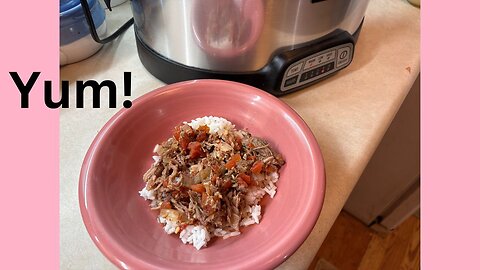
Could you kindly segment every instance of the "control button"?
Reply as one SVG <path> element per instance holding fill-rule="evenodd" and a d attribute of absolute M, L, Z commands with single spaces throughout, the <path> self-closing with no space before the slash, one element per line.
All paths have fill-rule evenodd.
<path fill-rule="evenodd" d="M 332 51 L 325 54 L 325 62 L 327 62 L 335 59 L 335 51 Z"/>
<path fill-rule="evenodd" d="M 326 54 L 321 54 L 323 55 L 318 56 L 318 65 L 322 64 L 328 61 L 327 58 Z"/>
<path fill-rule="evenodd" d="M 320 56 L 319 64 L 323 64 L 327 62 L 331 61 L 335 59 L 335 51 L 331 51 L 327 53 L 325 53 L 321 55 Z"/>
<path fill-rule="evenodd" d="M 344 48 L 339 48 L 337 51 L 337 67 L 340 67 L 346 65 L 349 61 L 351 57 L 351 48 L 349 47 L 342 47 Z"/>
<path fill-rule="evenodd" d="M 286 80 L 284 84 L 284 87 L 288 87 L 292 85 L 296 84 L 298 77 L 298 75 L 295 76 Z"/>
<path fill-rule="evenodd" d="M 315 56 L 317 57 L 313 57 L 307 60 L 305 64 L 304 70 L 307 70 L 308 69 L 319 65 L 320 56 Z"/>
<path fill-rule="evenodd" d="M 289 71 L 288 71 L 286 76 L 289 77 L 294 75 L 300 72 L 303 64 L 303 62 L 301 62 L 295 65 L 290 67 Z"/>

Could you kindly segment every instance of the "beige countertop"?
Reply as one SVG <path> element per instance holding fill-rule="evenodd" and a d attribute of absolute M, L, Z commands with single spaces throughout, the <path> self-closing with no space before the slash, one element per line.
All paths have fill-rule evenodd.
<path fill-rule="evenodd" d="M 281 98 L 299 113 L 315 134 L 325 159 L 327 182 L 324 207 L 314 229 L 300 248 L 277 269 L 306 269 L 312 260 L 392 120 L 419 73 L 420 67 L 420 11 L 406 1 L 398 0 L 387 1 L 371 0 L 352 64 L 331 78 L 300 91 Z M 102 96 L 102 108 L 62 109 L 60 116 L 60 269 L 116 269 L 113 265 L 103 256 L 90 239 L 81 219 L 78 201 L 78 179 L 82 160 L 90 144 L 99 130 L 118 109 L 109 109 L 106 96 Z M 70 93 L 75 93 L 74 83 L 78 80 L 113 80 L 121 90 L 124 70 L 132 72 L 132 99 L 140 96 L 165 84 L 148 73 L 139 61 L 132 27 L 122 37 L 110 44 L 104 46 L 101 51 L 87 60 L 61 68 L 61 79 L 70 81 Z M 126 20 L 131 14 L 129 4 L 125 3 L 107 14 L 110 30 Z M 70 104 L 74 104 L 75 96 L 70 94 Z M 86 104 L 91 104 L 91 97 L 86 97 Z"/>

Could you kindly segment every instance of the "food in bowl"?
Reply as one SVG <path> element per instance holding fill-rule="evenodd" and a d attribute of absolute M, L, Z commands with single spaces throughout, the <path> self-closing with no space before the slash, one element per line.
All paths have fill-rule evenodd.
<path fill-rule="evenodd" d="M 164 224 L 164 230 L 169 234 L 178 234 L 183 244 L 191 244 L 197 249 L 205 247 L 212 236 L 227 238 L 240 235 L 240 227 L 258 224 L 261 218 L 261 209 L 260 202 L 266 193 L 273 198 L 276 192 L 276 183 L 279 178 L 279 170 L 285 162 L 282 156 L 271 148 L 267 141 L 253 136 L 246 130 L 237 130 L 232 123 L 222 117 L 205 116 L 174 127 L 173 136 L 154 148 L 154 162 L 143 176 L 145 186 L 139 193 L 145 200 L 149 200 L 151 209 L 158 212 L 158 222 Z"/>
<path fill-rule="evenodd" d="M 247 270 L 252 269 L 274 269 L 295 253 L 311 232 L 317 222 L 322 208 L 325 192 L 325 174 L 323 158 L 316 138 L 307 125 L 295 111 L 282 101 L 261 90 L 245 85 L 229 81 L 209 80 L 194 80 L 165 86 L 149 92 L 134 101 L 132 108 L 119 110 L 102 128 L 93 141 L 84 159 L 79 179 L 78 199 L 83 220 L 92 241 L 115 266 L 121 269 L 194 269 L 198 270 L 215 269 Z M 237 129 L 247 129 L 252 135 L 266 139 L 270 145 L 284 157 L 287 162 L 280 168 L 280 178 L 276 184 L 278 189 L 273 199 L 266 194 L 260 203 L 262 216 L 259 224 L 240 228 L 241 235 L 224 240 L 213 236 L 207 247 L 197 251 L 192 245 L 183 245 L 177 235 L 165 233 L 163 225 L 157 222 L 158 211 L 152 211 L 145 200 L 137 195 L 145 185 L 141 177 L 152 163 L 151 152 L 155 145 L 171 137 L 174 126 L 204 115 L 221 116 L 234 123 Z"/>

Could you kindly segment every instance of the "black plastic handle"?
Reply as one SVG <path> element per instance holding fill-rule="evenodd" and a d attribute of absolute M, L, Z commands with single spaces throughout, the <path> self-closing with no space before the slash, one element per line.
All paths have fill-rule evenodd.
<path fill-rule="evenodd" d="M 105 3 L 107 8 L 111 11 L 112 11 L 111 4 L 111 0 L 104 0 Z"/>
<path fill-rule="evenodd" d="M 115 32 L 111 35 L 107 37 L 104 39 L 100 39 L 96 30 L 96 29 L 92 15 L 87 0 L 80 0 L 90 31 L 90 33 L 92 37 L 97 43 L 104 44 L 108 43 L 112 41 L 127 30 L 132 24 L 133 26 L 134 21 L 133 17 L 129 20 L 123 25 Z M 112 11 L 111 4 L 111 0 L 104 0 L 107 7 L 110 11 Z"/>

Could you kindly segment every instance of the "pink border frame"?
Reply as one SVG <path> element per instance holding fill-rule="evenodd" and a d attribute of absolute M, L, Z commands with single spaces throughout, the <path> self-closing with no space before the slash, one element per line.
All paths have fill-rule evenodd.
<path fill-rule="evenodd" d="M 59 7 L 57 1 L 2 1 L 2 13 L 0 21 L 2 40 L 0 54 L 0 115 L 1 123 L 0 140 L 1 166 L 0 211 L 2 218 L 0 227 L 1 264 L 3 269 L 59 269 L 59 110 L 48 109 L 44 103 L 44 80 L 52 81 L 54 95 L 57 99 L 59 76 Z M 34 71 L 42 72 L 30 93 L 29 108 L 20 108 L 20 93 L 8 72 L 17 72 L 25 83 Z M 34 204 L 24 204 L 25 200 L 33 200 Z"/>

